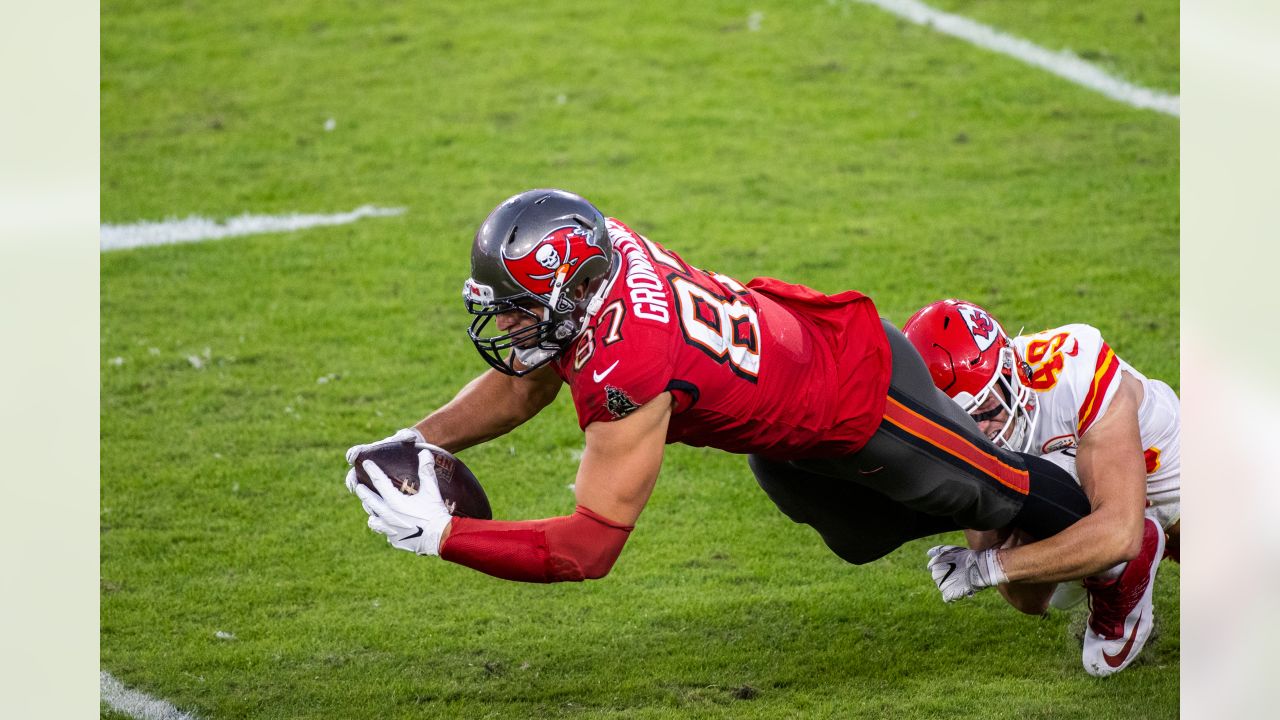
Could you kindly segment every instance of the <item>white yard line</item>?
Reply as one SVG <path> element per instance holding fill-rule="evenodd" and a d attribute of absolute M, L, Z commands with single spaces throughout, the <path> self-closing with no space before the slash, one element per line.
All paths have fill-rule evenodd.
<path fill-rule="evenodd" d="M 1077 57 L 1069 51 L 1051 51 L 1024 39 L 1009 35 L 964 17 L 943 12 L 916 0 L 856 0 L 863 3 L 873 5 L 915 23 L 958 38 L 987 49 L 1004 54 L 1052 73 L 1070 81 L 1137 108 L 1157 111 L 1176 117 L 1180 117 L 1180 98 L 1126 82 Z"/>
<path fill-rule="evenodd" d="M 192 242 L 245 235 L 299 230 L 313 227 L 346 224 L 368 217 L 380 217 L 401 215 L 405 208 L 380 208 L 372 206 L 362 206 L 350 212 L 325 215 L 320 214 L 258 215 L 244 214 L 221 222 L 198 216 L 190 216 L 184 219 L 173 218 L 160 221 L 146 221 L 123 225 L 102 224 L 100 230 L 100 248 L 105 251 L 153 245 Z"/>
<path fill-rule="evenodd" d="M 100 699 L 115 711 L 139 720 L 196 720 L 195 716 L 182 711 L 167 701 L 154 698 L 138 691 L 127 688 L 108 672 L 104 670 L 100 672 Z"/>

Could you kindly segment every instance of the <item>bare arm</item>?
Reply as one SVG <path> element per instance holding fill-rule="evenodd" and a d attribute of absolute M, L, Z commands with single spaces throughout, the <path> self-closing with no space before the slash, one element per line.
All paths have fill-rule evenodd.
<path fill-rule="evenodd" d="M 1033 615 L 1041 615 L 1047 611 L 1054 590 L 1058 584 L 1053 582 L 1022 581 L 997 585 L 997 590 L 1011 606 L 1023 613 Z M 1032 541 L 1020 531 L 987 531 L 965 530 L 966 541 L 970 548 L 976 552 L 999 546 L 1010 548 L 1025 544 Z"/>
<path fill-rule="evenodd" d="M 670 393 L 664 392 L 622 420 L 607 423 L 599 422 L 589 425 L 586 430 L 586 446 L 575 481 L 575 493 L 579 504 L 616 522 L 627 525 L 634 524 L 648 500 L 655 484 L 663 458 L 667 430 L 671 415 L 672 399 Z"/>
<path fill-rule="evenodd" d="M 454 453 L 503 435 L 527 421 L 552 402 L 557 395 L 562 382 L 549 365 L 522 377 L 509 376 L 491 369 L 476 378 L 461 389 L 450 402 L 431 413 L 414 426 L 430 442 Z"/>
<path fill-rule="evenodd" d="M 1077 454 L 1077 470 L 1082 488 L 1091 501 L 1092 513 L 1054 536 L 1037 542 L 999 550 L 999 560 L 1010 582 L 1056 582 L 1086 577 L 1133 558 L 1141 548 L 1146 490 L 1146 475 L 1137 414 L 1142 397 L 1141 382 L 1124 373 L 1120 387 L 1105 416 L 1094 424 L 1082 439 Z"/>

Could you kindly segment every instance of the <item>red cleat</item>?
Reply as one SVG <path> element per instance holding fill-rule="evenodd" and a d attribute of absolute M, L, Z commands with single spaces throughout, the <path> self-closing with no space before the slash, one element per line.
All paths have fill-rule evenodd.
<path fill-rule="evenodd" d="M 1101 677 L 1110 675 L 1127 667 L 1141 651 L 1153 628 L 1153 608 L 1152 597 L 1156 572 L 1164 552 L 1165 535 L 1156 522 L 1148 518 L 1144 520 L 1143 544 L 1139 554 L 1131 560 L 1119 578 L 1109 582 L 1086 577 L 1084 584 L 1089 596 L 1090 613 L 1084 637 L 1083 664 L 1089 674 Z"/>

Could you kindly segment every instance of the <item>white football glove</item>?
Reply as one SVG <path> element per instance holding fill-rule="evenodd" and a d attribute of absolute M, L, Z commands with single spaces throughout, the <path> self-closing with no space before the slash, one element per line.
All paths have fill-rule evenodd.
<path fill-rule="evenodd" d="M 415 427 L 408 427 L 400 430 L 385 439 L 372 443 L 354 445 L 347 450 L 345 455 L 347 463 L 353 466 L 357 457 L 361 453 L 386 445 L 405 442 L 416 443 L 426 443 L 425 439 Z"/>
<path fill-rule="evenodd" d="M 373 530 L 387 536 L 391 546 L 423 555 L 438 555 L 441 537 L 452 518 L 441 498 L 434 469 L 434 460 L 430 449 L 420 446 L 418 471 L 419 491 L 413 495 L 406 495 L 397 490 L 384 472 L 373 461 L 365 460 L 363 466 L 378 493 L 354 482 L 354 468 L 348 474 L 348 480 L 369 516 L 368 526 Z"/>
<path fill-rule="evenodd" d="M 944 601 L 950 603 L 973 595 L 980 590 L 1007 582 L 1007 578 L 999 562 L 995 547 L 977 553 L 960 546 L 940 545 L 927 550 L 927 554 L 930 559 L 927 566 L 931 572 L 933 580 L 940 591 Z"/>

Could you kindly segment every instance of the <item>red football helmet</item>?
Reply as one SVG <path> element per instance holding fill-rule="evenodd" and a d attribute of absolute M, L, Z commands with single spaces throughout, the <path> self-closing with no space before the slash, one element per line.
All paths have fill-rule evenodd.
<path fill-rule="evenodd" d="M 1038 413 L 1035 391 L 1030 388 L 1030 369 L 996 319 L 980 306 L 957 299 L 947 299 L 930 304 L 919 310 L 907 322 L 902 330 L 923 358 L 936 385 L 979 421 L 996 417 L 1003 408 L 1009 418 L 991 439 L 996 445 L 1024 453 L 1033 440 Z M 997 387 L 998 408 L 978 415 L 978 411 L 985 405 Z"/>

